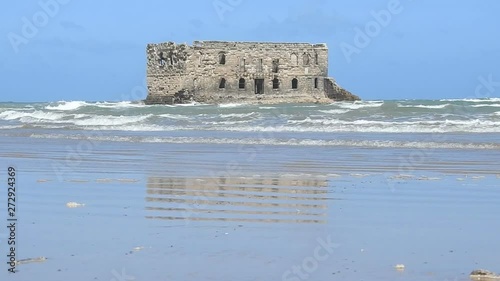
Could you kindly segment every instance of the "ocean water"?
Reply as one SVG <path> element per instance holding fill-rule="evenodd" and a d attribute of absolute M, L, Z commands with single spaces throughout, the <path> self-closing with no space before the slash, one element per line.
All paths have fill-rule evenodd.
<path fill-rule="evenodd" d="M 16 275 L 7 275 L 5 266 L 0 268 L 0 279 L 27 280 L 46 275 L 47 280 L 197 280 L 468 280 L 468 273 L 477 267 L 498 271 L 500 194 L 500 98 L 485 99 L 407 100 L 340 102 L 329 104 L 248 105 L 242 104 L 210 105 L 201 104 L 150 106 L 135 102 L 100 102 L 66 101 L 43 103 L 0 103 L 0 154 L 4 171 L 10 164 L 18 170 L 19 246 L 18 259 L 46 257 L 44 262 L 19 265 Z M 0 255 L 5 257 L 7 232 L 0 228 Z M 67 208 L 68 201 L 85 204 L 78 208 Z M 405 264 L 405 271 L 394 270 L 395 264 Z M 323 247 L 321 259 L 315 256 L 317 247 Z M 7 206 L 6 195 L 0 197 L 0 206 Z M 119 277 L 124 271 L 130 279 Z"/>

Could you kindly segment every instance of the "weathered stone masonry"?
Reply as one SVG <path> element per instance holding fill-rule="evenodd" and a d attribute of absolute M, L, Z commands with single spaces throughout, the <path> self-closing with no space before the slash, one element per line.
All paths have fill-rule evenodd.
<path fill-rule="evenodd" d="M 254 103 L 309 102 L 330 102 L 334 100 L 356 100 L 360 98 L 339 87 L 333 78 L 328 77 L 328 50 L 326 44 L 284 43 L 231 42 L 208 41 L 195 41 L 192 46 L 170 42 L 158 44 L 147 44 L 147 74 L 148 96 L 145 102 L 149 104 L 167 104 L 197 101 L 207 103 L 247 102 Z"/>

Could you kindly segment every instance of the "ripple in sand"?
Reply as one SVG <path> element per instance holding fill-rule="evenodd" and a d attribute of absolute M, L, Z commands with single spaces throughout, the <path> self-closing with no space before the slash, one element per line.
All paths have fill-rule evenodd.
<path fill-rule="evenodd" d="M 38 179 L 37 182 L 40 183 L 45 183 L 50 181 L 52 180 L 44 179 Z"/>
<path fill-rule="evenodd" d="M 88 180 L 76 179 L 72 179 L 70 180 L 66 180 L 66 182 L 77 183 L 87 183 L 90 181 Z"/>
<path fill-rule="evenodd" d="M 389 178 L 391 179 L 412 179 L 416 176 L 403 174 L 397 174 L 399 175 L 394 175 Z"/>
<path fill-rule="evenodd" d="M 369 174 L 355 173 L 351 173 L 350 176 L 359 178 L 363 178 L 371 175 Z"/>
<path fill-rule="evenodd" d="M 96 182 L 99 183 L 109 183 L 113 181 L 113 179 L 105 178 L 101 179 L 96 179 Z"/>
<path fill-rule="evenodd" d="M 421 180 L 421 181 L 425 180 L 430 181 L 441 180 L 441 178 L 437 177 L 432 177 L 422 176 L 417 179 L 417 180 Z"/>
<path fill-rule="evenodd" d="M 119 182 L 126 183 L 135 183 L 139 181 L 140 180 L 134 179 L 118 179 Z"/>

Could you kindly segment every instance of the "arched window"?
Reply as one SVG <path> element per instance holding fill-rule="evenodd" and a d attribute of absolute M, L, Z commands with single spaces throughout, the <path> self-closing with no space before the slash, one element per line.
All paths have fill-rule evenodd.
<path fill-rule="evenodd" d="M 292 81 L 292 89 L 297 89 L 298 87 L 298 81 L 295 77 Z"/>
<path fill-rule="evenodd" d="M 257 70 L 258 72 L 262 72 L 263 70 L 263 59 L 259 59 L 258 62 L 257 66 Z"/>
<path fill-rule="evenodd" d="M 219 85 L 219 89 L 224 89 L 226 86 L 226 82 L 225 78 L 221 78 Z"/>
<path fill-rule="evenodd" d="M 279 59 L 275 59 L 273 60 L 272 71 L 274 73 L 278 73 L 279 69 Z"/>
<path fill-rule="evenodd" d="M 291 64 L 294 65 L 298 65 L 298 56 L 294 53 L 292 53 L 291 56 Z"/>
<path fill-rule="evenodd" d="M 219 53 L 219 64 L 224 65 L 226 62 L 226 57 L 225 53 Z"/>
<path fill-rule="evenodd" d="M 165 66 L 166 62 L 164 55 L 163 51 L 162 53 L 161 51 L 159 54 L 159 59 L 158 61 L 160 66 Z"/>
<path fill-rule="evenodd" d="M 315 64 L 318 65 L 319 63 L 318 57 L 318 53 L 315 53 L 314 60 L 315 60 Z"/>
<path fill-rule="evenodd" d="M 318 78 L 315 78 L 314 81 L 314 88 L 317 89 L 318 87 Z"/>
<path fill-rule="evenodd" d="M 279 89 L 279 80 L 280 79 L 274 78 L 272 82 L 273 84 L 273 89 Z"/>
<path fill-rule="evenodd" d="M 245 89 L 245 80 L 244 78 L 240 78 L 239 81 L 239 89 Z"/>
<path fill-rule="evenodd" d="M 305 53 L 304 52 L 303 59 L 303 64 L 305 65 L 309 65 L 309 54 Z"/>
<path fill-rule="evenodd" d="M 240 71 L 244 72 L 246 71 L 245 67 L 246 63 L 246 59 L 244 58 L 240 58 Z"/>

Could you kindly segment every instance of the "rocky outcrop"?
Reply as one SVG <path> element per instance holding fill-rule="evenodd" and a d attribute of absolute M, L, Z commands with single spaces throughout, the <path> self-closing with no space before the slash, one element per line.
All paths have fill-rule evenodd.
<path fill-rule="evenodd" d="M 343 88 L 339 85 L 336 82 L 333 78 L 326 78 L 325 81 L 325 85 L 327 97 L 336 101 L 355 101 L 360 100 L 360 98 Z"/>

